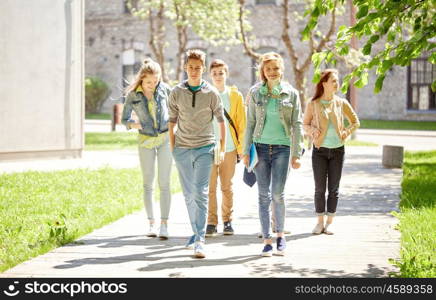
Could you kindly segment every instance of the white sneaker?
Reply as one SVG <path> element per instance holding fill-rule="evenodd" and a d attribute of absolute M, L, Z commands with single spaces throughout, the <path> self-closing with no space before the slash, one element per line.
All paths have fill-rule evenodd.
<path fill-rule="evenodd" d="M 324 230 L 324 227 L 322 223 L 318 223 L 314 228 L 312 231 L 312 234 L 316 234 L 317 235 L 321 234 Z"/>
<path fill-rule="evenodd" d="M 162 240 L 164 240 L 168 239 L 168 235 L 167 224 L 163 224 L 163 222 L 160 226 L 159 234 L 159 238 Z"/>
<path fill-rule="evenodd" d="M 149 230 L 147 234 L 145 235 L 148 237 L 155 237 L 157 236 L 156 231 L 155 225 L 154 223 L 150 223 L 149 226 Z"/>
<path fill-rule="evenodd" d="M 326 223 L 325 228 L 324 226 L 324 230 L 323 232 L 328 235 L 332 235 L 334 234 L 333 230 L 334 232 L 334 225 L 333 227 L 332 223 Z"/>
<path fill-rule="evenodd" d="M 197 258 L 205 258 L 206 256 L 204 249 L 204 244 L 205 243 L 197 241 L 199 242 L 195 242 L 194 249 L 194 256 Z"/>

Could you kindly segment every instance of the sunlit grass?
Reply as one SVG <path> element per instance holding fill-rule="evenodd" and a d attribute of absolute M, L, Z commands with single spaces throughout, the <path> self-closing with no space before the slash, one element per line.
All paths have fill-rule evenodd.
<path fill-rule="evenodd" d="M 26 172 L 0 175 L 0 272 L 31 258 L 49 251 L 54 248 L 73 241 L 79 237 L 135 211 L 143 208 L 142 176 L 139 169 L 120 169 L 104 168 L 98 170 L 78 169 L 74 170 L 50 172 Z M 172 168 L 171 187 L 172 193 L 181 192 L 176 168 Z M 155 197 L 159 199 L 159 192 Z"/>

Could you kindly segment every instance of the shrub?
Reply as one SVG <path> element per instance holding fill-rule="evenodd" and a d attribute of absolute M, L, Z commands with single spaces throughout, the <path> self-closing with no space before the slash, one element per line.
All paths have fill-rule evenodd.
<path fill-rule="evenodd" d="M 97 77 L 86 77 L 85 82 L 85 109 L 86 113 L 99 113 L 102 106 L 104 102 L 109 95 L 110 94 L 110 90 L 108 86 L 104 81 Z"/>

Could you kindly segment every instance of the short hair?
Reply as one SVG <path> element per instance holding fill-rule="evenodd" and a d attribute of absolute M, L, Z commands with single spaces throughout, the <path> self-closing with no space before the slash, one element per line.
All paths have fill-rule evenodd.
<path fill-rule="evenodd" d="M 283 72 L 284 68 L 284 63 L 283 59 L 281 55 L 275 52 L 268 52 L 260 56 L 260 63 L 258 67 L 259 75 L 260 79 L 262 82 L 266 82 L 267 80 L 265 75 L 263 69 L 266 63 L 274 60 L 278 61 L 278 62 L 282 69 Z"/>
<path fill-rule="evenodd" d="M 200 60 L 205 68 L 206 56 L 206 55 L 202 50 L 196 49 L 190 49 L 192 50 L 188 50 L 185 54 L 185 65 L 188 63 L 189 59 L 193 59 Z"/>
<path fill-rule="evenodd" d="M 229 70 L 228 66 L 223 60 L 219 59 L 214 59 L 210 64 L 209 68 L 209 72 L 213 71 L 212 70 L 212 69 L 220 67 L 224 67 L 225 72 L 226 70 L 227 75 L 229 74 Z"/>

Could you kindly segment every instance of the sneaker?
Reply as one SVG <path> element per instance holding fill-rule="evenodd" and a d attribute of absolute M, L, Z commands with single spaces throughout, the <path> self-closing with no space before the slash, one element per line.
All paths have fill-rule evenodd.
<path fill-rule="evenodd" d="M 186 244 L 185 243 L 185 248 L 189 250 L 193 250 L 194 248 L 195 239 L 195 235 L 192 235 L 188 240 Z"/>
<path fill-rule="evenodd" d="M 283 237 L 277 237 L 276 244 L 277 242 L 277 250 L 276 254 L 281 256 L 285 255 L 286 243 L 286 239 Z"/>
<path fill-rule="evenodd" d="M 230 221 L 228 222 L 224 222 L 224 226 L 223 233 L 225 235 L 232 235 L 234 234 L 234 230 L 233 229 Z"/>
<path fill-rule="evenodd" d="M 147 234 L 145 235 L 148 237 L 157 237 L 157 235 L 155 225 L 154 223 L 150 223 L 149 228 L 149 230 Z"/>
<path fill-rule="evenodd" d="M 167 224 L 161 224 L 159 232 L 159 237 L 161 240 L 165 240 L 168 239 L 168 235 Z"/>
<path fill-rule="evenodd" d="M 213 225 L 209 224 L 208 226 L 207 224 L 206 232 L 205 236 L 207 237 L 211 237 L 216 235 L 217 234 L 217 230 L 216 225 Z"/>
<path fill-rule="evenodd" d="M 272 256 L 273 248 L 271 244 L 265 244 L 261 254 L 261 256 L 266 257 L 270 257 Z"/>
<path fill-rule="evenodd" d="M 314 228 L 312 231 L 312 234 L 316 234 L 317 235 L 321 234 L 324 230 L 324 227 L 322 223 L 318 223 Z"/>
<path fill-rule="evenodd" d="M 326 223 L 325 227 L 324 228 L 323 232 L 328 235 L 332 235 L 334 234 L 333 230 L 334 232 L 334 225 L 333 227 L 332 223 Z"/>
<path fill-rule="evenodd" d="M 195 242 L 194 249 L 194 256 L 197 258 L 204 258 L 206 257 L 204 249 L 204 244 L 205 243 L 197 241 L 199 242 Z"/>

